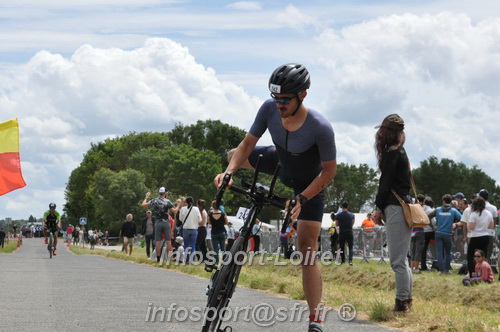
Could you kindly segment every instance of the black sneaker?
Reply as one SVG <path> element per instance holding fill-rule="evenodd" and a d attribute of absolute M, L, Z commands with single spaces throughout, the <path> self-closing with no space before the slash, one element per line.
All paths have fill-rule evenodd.
<path fill-rule="evenodd" d="M 315 322 L 311 322 L 309 323 L 308 332 L 323 332 L 322 326 L 321 323 Z"/>

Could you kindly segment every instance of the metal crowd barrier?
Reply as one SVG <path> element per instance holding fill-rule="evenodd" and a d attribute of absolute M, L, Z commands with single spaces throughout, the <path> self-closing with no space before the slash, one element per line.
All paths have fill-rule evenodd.
<path fill-rule="evenodd" d="M 354 256 L 358 258 L 361 257 L 363 261 L 368 261 L 368 259 L 378 259 L 380 263 L 385 263 L 388 256 L 385 244 L 385 227 L 374 227 L 376 228 L 370 229 L 353 228 L 353 235 L 354 238 L 353 245 Z M 268 253 L 276 253 L 283 254 L 284 252 L 280 242 L 280 233 L 275 231 L 271 231 L 269 232 L 263 232 L 261 236 L 261 248 Z M 337 258 L 338 248 L 333 253 L 331 247 L 331 240 L 328 230 L 322 229 L 320 234 L 319 243 L 319 253 L 322 255 L 327 254 L 334 258 Z M 296 239 L 293 239 L 292 243 L 296 246 Z M 348 253 L 346 248 L 346 254 Z"/>
<path fill-rule="evenodd" d="M 354 256 L 361 259 L 362 263 L 371 260 L 378 260 L 379 264 L 388 262 L 388 251 L 386 245 L 386 232 L 385 227 L 375 227 L 373 228 L 353 228 L 353 233 L 354 241 L 353 246 Z M 275 231 L 263 232 L 261 236 L 261 248 L 268 253 L 274 253 L 283 254 L 284 252 L 280 242 L 280 233 Z M 320 234 L 319 243 L 319 250 L 320 254 L 328 254 L 338 260 L 336 253 L 332 253 L 330 236 L 328 230 L 322 229 Z M 452 245 L 452 263 L 459 265 L 466 263 L 466 251 L 462 254 L 457 247 L 454 234 Z M 436 247 L 433 240 L 428 246 L 426 262 L 429 269 L 433 266 L 437 266 L 437 258 Z M 500 241 L 497 235 L 489 263 L 496 272 L 498 269 L 498 257 L 500 254 Z M 295 239 L 294 244 L 296 248 Z M 346 248 L 346 255 L 348 254 Z"/>

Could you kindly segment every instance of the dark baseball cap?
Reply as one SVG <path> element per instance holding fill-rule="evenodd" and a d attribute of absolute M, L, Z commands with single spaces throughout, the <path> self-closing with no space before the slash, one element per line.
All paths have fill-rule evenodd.
<path fill-rule="evenodd" d="M 382 124 L 375 126 L 375 129 L 382 127 L 389 128 L 389 129 L 402 130 L 404 129 L 404 120 L 397 114 L 391 114 L 384 118 Z"/>
<path fill-rule="evenodd" d="M 482 189 L 480 190 L 478 195 L 482 197 L 483 199 L 487 200 L 489 195 L 489 194 L 488 190 L 484 189 Z"/>
<path fill-rule="evenodd" d="M 459 192 L 455 194 L 451 197 L 455 198 L 464 199 L 465 197 L 463 193 Z"/>

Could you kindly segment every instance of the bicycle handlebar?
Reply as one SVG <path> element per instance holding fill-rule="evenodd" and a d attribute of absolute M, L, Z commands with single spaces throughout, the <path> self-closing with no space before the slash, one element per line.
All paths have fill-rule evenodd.
<path fill-rule="evenodd" d="M 283 209 L 285 208 L 285 204 L 282 202 L 287 200 L 274 195 L 269 195 L 271 196 L 263 197 L 263 199 L 265 204 L 267 204 L 272 205 L 278 208 Z M 256 192 L 253 192 L 233 185 L 233 186 L 230 187 L 230 190 L 247 196 L 251 198 L 257 198 L 258 196 Z"/>
<path fill-rule="evenodd" d="M 275 184 L 279 171 L 280 165 L 277 166 L 272 179 L 270 189 L 264 186 L 257 183 L 257 178 L 259 173 L 260 165 L 260 161 L 263 155 L 259 155 L 257 161 L 252 183 L 248 190 L 232 185 L 229 189 L 240 194 L 242 194 L 255 200 L 258 200 L 268 205 L 272 205 L 281 209 L 285 208 L 286 199 L 276 196 L 272 193 L 274 189 Z M 222 183 L 218 189 L 215 197 L 216 205 L 219 206 L 226 188 L 229 183 L 233 173 L 228 172 L 225 175 Z M 268 192 L 267 196 L 263 196 L 261 192 L 259 196 L 259 190 Z"/>
<path fill-rule="evenodd" d="M 215 198 L 214 198 L 216 202 L 216 206 L 219 207 L 222 199 L 222 197 L 229 182 L 232 176 L 232 173 L 229 172 L 225 174 L 223 181 L 220 187 L 218 189 Z"/>

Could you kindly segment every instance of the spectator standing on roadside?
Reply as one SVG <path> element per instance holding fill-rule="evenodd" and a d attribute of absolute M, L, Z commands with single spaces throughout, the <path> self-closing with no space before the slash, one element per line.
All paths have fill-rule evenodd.
<path fill-rule="evenodd" d="M 338 246 L 338 239 L 339 237 L 336 225 L 336 215 L 333 211 L 330 215 L 330 217 L 332 221 L 331 225 L 329 229 L 330 241 L 331 251 L 333 258 L 335 258 L 337 254 Z"/>
<path fill-rule="evenodd" d="M 84 236 L 85 228 L 82 226 L 79 231 L 78 236 L 79 242 L 82 247 L 84 247 Z"/>
<path fill-rule="evenodd" d="M 225 202 L 223 198 L 221 198 L 219 209 L 221 212 L 225 213 L 225 205 L 224 207 Z"/>
<path fill-rule="evenodd" d="M 460 221 L 460 225 L 463 232 L 463 241 L 462 245 L 464 248 L 465 260 L 467 263 L 467 251 L 466 247 L 468 242 L 468 229 L 467 224 L 470 218 L 471 208 L 469 204 L 469 202 L 466 198 L 463 198 L 463 199 L 459 201 L 459 211 L 462 215 L 462 217 Z M 471 198 L 470 202 L 472 202 Z"/>
<path fill-rule="evenodd" d="M 72 235 L 73 241 L 73 245 L 78 245 L 79 241 L 79 227 L 77 226 L 75 227 L 74 227 Z"/>
<path fill-rule="evenodd" d="M 202 221 L 201 214 L 197 206 L 194 206 L 194 201 L 193 197 L 189 196 L 186 199 L 187 206 L 182 207 L 180 211 L 179 218 L 182 222 L 182 236 L 184 240 L 185 245 L 186 259 L 186 264 L 191 264 L 192 262 L 193 254 L 196 249 L 196 243 L 198 231 L 198 228 Z"/>
<path fill-rule="evenodd" d="M 226 232 L 225 225 L 228 225 L 228 220 L 226 214 L 222 212 L 216 204 L 216 201 L 212 201 L 212 209 L 208 216 L 208 222 L 211 226 L 211 235 L 215 256 L 215 263 L 218 264 L 219 260 L 219 252 L 224 253 L 226 249 L 225 243 L 226 239 Z"/>
<path fill-rule="evenodd" d="M 477 250 L 485 252 L 489 244 L 490 234 L 490 230 L 494 228 L 494 223 L 492 213 L 485 208 L 485 201 L 481 196 L 477 196 L 472 202 L 471 207 L 471 211 L 468 223 L 467 223 L 469 243 L 467 250 L 467 262 L 469 274 L 475 270 L 475 254 Z"/>
<path fill-rule="evenodd" d="M 371 253 L 374 248 L 375 234 L 376 236 L 375 229 L 375 223 L 372 218 L 372 213 L 368 213 L 366 219 L 364 220 L 363 221 L 361 226 L 363 230 L 364 241 L 363 246 L 364 246 L 364 250 L 366 250 L 366 254 L 367 254 Z"/>
<path fill-rule="evenodd" d="M 443 205 L 435 209 L 436 210 L 429 215 L 430 218 L 435 217 L 436 219 L 436 223 L 434 227 L 436 232 L 435 237 L 439 270 L 441 275 L 450 274 L 451 264 L 451 256 L 452 232 L 455 226 L 455 220 L 461 220 L 462 216 L 456 209 L 451 206 L 452 198 L 450 194 L 445 194 L 442 198 Z"/>
<path fill-rule="evenodd" d="M 227 247 L 228 252 L 231 248 L 235 240 L 235 230 L 233 226 L 232 222 L 229 221 L 228 224 L 227 241 L 228 242 Z"/>
<path fill-rule="evenodd" d="M 95 249 L 95 245 L 97 241 L 97 236 L 96 232 L 90 229 L 88 232 L 88 237 L 90 246 L 90 250 L 94 250 Z"/>
<path fill-rule="evenodd" d="M 410 249 L 411 265 L 411 269 L 413 273 L 420 273 L 419 265 L 422 257 L 422 254 L 425 243 L 425 238 L 424 227 L 414 227 L 412 230 Z M 418 203 L 423 207 L 425 199 L 425 195 L 419 194 L 417 198 Z"/>
<path fill-rule="evenodd" d="M 0 247 L 3 248 L 4 248 L 4 245 L 6 234 L 3 228 L 0 228 Z"/>
<path fill-rule="evenodd" d="M 104 235 L 102 231 L 99 229 L 97 232 L 97 243 L 98 245 L 102 245 L 103 244 L 102 239 L 103 235 Z"/>
<path fill-rule="evenodd" d="M 179 217 L 181 208 L 185 206 L 186 206 L 186 197 L 180 197 L 176 200 L 176 204 L 177 210 L 175 214 L 174 213 L 175 225 L 175 232 L 173 231 L 175 233 L 175 237 L 181 235 L 180 232 L 180 228 L 182 225 L 182 221 Z"/>
<path fill-rule="evenodd" d="M 197 237 L 196 242 L 196 251 L 201 253 L 202 260 L 205 260 L 207 255 L 207 250 L 206 241 L 207 231 L 206 227 L 207 223 L 207 212 L 205 208 L 206 201 L 200 198 L 197 202 L 197 206 L 200 212 L 201 216 L 201 223 L 199 224 Z"/>
<path fill-rule="evenodd" d="M 435 231 L 433 226 L 435 223 L 435 218 L 430 218 L 430 224 L 424 227 L 424 246 L 422 251 L 421 262 L 421 271 L 425 271 L 430 270 L 427 266 L 427 251 L 429 250 L 429 246 L 430 242 L 434 240 L 435 236 Z M 434 203 L 431 197 L 426 196 L 424 203 L 423 208 L 428 217 L 434 210 Z M 437 259 L 437 258 L 433 249 L 430 254 L 433 258 Z"/>
<path fill-rule="evenodd" d="M 396 294 L 395 305 L 392 311 L 397 312 L 408 312 L 412 309 L 413 278 L 410 267 L 407 263 L 407 255 L 410 244 L 412 230 L 406 222 L 401 204 L 392 191 L 396 192 L 405 202 L 409 203 L 410 176 L 409 161 L 404 146 L 405 141 L 404 122 L 398 114 L 391 114 L 384 119 L 381 125 L 374 127 L 379 128 L 375 136 L 375 147 L 378 166 L 381 173 L 375 203 L 378 208 L 375 212 L 374 220 L 377 224 L 381 224 L 381 220 L 385 218 L 386 238 L 391 266 L 395 274 Z"/>
<path fill-rule="evenodd" d="M 354 255 L 353 247 L 353 243 L 354 239 L 353 234 L 353 227 L 355 220 L 355 215 L 348 211 L 348 203 L 345 201 L 341 203 L 342 211 L 336 214 L 336 225 L 339 229 L 339 240 L 340 246 L 341 264 L 345 264 L 345 255 L 346 245 L 347 243 L 349 254 L 349 265 L 353 265 L 353 253 Z"/>
<path fill-rule="evenodd" d="M 124 249 L 127 256 L 133 255 L 132 254 L 133 247 L 134 241 L 134 239 L 137 233 L 136 229 L 136 225 L 133 221 L 133 215 L 129 213 L 126 217 L 126 221 L 123 223 L 121 231 L 121 236 L 123 239 Z"/>
<path fill-rule="evenodd" d="M 254 241 L 254 245 L 253 252 L 257 252 L 257 254 L 260 250 L 260 243 L 262 232 L 261 226 L 260 223 L 261 223 L 259 219 L 257 218 L 254 225 L 253 224 L 252 233 L 252 237 Z"/>
<path fill-rule="evenodd" d="M 72 240 L 73 232 L 74 228 L 71 223 L 70 225 L 69 223 L 69 225 L 66 230 L 67 236 L 67 243 L 70 244 L 71 244 Z"/>
<path fill-rule="evenodd" d="M 167 256 L 171 248 L 171 244 L 172 230 L 169 215 L 169 211 L 175 215 L 178 211 L 180 207 L 178 205 L 174 207 L 173 203 L 167 198 L 168 192 L 165 187 L 161 187 L 158 192 L 159 193 L 159 197 L 148 200 L 151 194 L 150 192 L 147 192 L 141 206 L 145 208 L 152 208 L 152 213 L 155 218 L 154 237 L 157 263 L 160 262 L 162 251 L 161 244 L 162 246 L 162 239 L 164 239 L 166 246 L 166 252 Z"/>
<path fill-rule="evenodd" d="M 454 242 L 456 249 L 460 254 L 461 261 L 466 260 L 466 255 L 464 247 L 464 238 L 466 233 L 465 229 L 467 228 L 459 220 L 457 224 L 456 224 L 454 236 Z M 459 192 L 452 196 L 453 199 L 457 201 L 457 205 L 455 208 L 463 215 L 464 210 L 467 208 L 467 201 L 463 193 Z"/>
<path fill-rule="evenodd" d="M 156 234 L 154 234 L 156 219 L 152 214 L 152 210 L 147 210 L 146 212 L 146 216 L 143 220 L 142 225 L 141 232 L 144 238 L 146 246 L 146 252 L 148 259 L 151 255 L 151 248 L 155 247 L 154 235 Z"/>
<path fill-rule="evenodd" d="M 489 194 L 488 190 L 484 189 L 481 189 L 478 195 L 482 197 L 484 199 L 485 203 L 485 209 L 489 211 L 492 215 L 494 222 L 495 224 L 498 218 L 497 207 L 489 202 Z M 495 239 L 495 232 L 494 227 L 493 229 L 489 229 L 489 239 L 487 251 L 485 251 L 486 256 L 485 256 L 488 263 L 490 259 L 493 252 L 493 246 Z"/>
<path fill-rule="evenodd" d="M 499 216 L 498 215 L 497 226 L 497 236 L 499 244 L 500 242 L 500 208 L 497 212 Z M 500 269 L 500 254 L 499 252 L 497 259 L 497 268 Z M 499 282 L 500 280 L 500 273 L 499 275 Z"/>
<path fill-rule="evenodd" d="M 207 231 L 206 240 L 207 252 L 212 252 L 214 251 L 211 234 L 212 227 L 207 221 L 207 227 L 206 225 Z"/>

